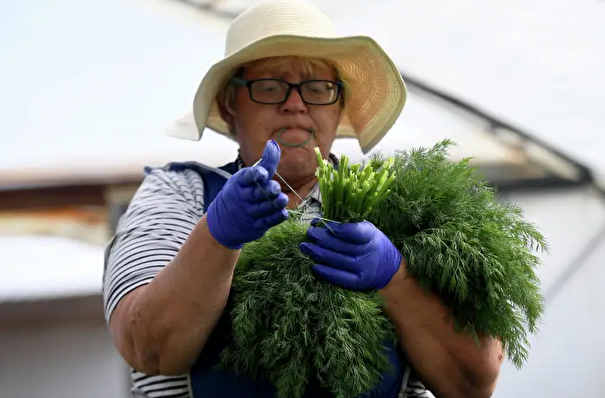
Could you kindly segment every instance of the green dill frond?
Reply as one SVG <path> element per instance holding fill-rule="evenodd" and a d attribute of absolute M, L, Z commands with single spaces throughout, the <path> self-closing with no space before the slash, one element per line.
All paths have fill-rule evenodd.
<path fill-rule="evenodd" d="M 269 230 L 261 239 L 244 246 L 235 270 L 232 292 L 233 304 L 230 315 L 233 323 L 231 344 L 221 353 L 222 365 L 232 367 L 236 372 L 267 380 L 274 384 L 281 398 L 299 398 L 303 396 L 311 380 L 316 380 L 336 396 L 349 397 L 357 396 L 369 390 L 379 381 L 381 373 L 391 366 L 384 352 L 384 342 L 395 339 L 394 329 L 382 310 L 382 302 L 378 294 L 348 291 L 318 279 L 311 270 L 313 261 L 301 252 L 298 246 L 305 238 L 309 224 L 296 220 L 289 220 Z"/>
<path fill-rule="evenodd" d="M 445 139 L 430 149 L 422 148 L 396 152 L 394 169 L 397 176 L 382 206 L 374 208 L 368 219 L 381 229 L 401 251 L 408 264 L 408 272 L 425 288 L 438 294 L 452 312 L 457 325 L 464 331 L 475 337 L 486 335 L 500 337 L 512 363 L 519 368 L 527 358 L 528 348 L 527 332 L 536 333 L 543 306 L 539 280 L 535 272 L 541 262 L 534 252 L 547 250 L 546 241 L 534 225 L 524 220 L 521 208 L 511 203 L 499 203 L 495 190 L 486 183 L 476 169 L 469 165 L 469 159 L 453 162 L 447 159 L 448 149 L 453 143 Z M 372 159 L 375 163 L 384 161 L 382 154 L 375 154 Z"/>

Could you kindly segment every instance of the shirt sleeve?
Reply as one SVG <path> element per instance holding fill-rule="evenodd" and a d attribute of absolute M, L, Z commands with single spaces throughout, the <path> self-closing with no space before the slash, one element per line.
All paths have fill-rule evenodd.
<path fill-rule="evenodd" d="M 117 225 L 116 232 L 105 251 L 105 261 L 103 281 L 103 295 L 105 315 L 107 323 L 120 300 L 133 290 L 150 282 L 160 270 L 173 259 L 203 214 L 203 182 L 200 175 L 191 170 L 178 172 L 161 169 L 148 169 L 147 174 Z"/>
<path fill-rule="evenodd" d="M 411 366 L 407 366 L 402 382 L 402 386 L 398 398 L 436 398 L 424 385 L 420 380 L 412 369 Z"/>

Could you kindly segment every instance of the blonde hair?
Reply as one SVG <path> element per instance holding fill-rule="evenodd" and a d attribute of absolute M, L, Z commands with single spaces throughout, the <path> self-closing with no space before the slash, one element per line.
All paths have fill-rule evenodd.
<path fill-rule="evenodd" d="M 296 67 L 301 69 L 304 74 L 311 74 L 318 69 L 323 69 L 328 68 L 332 70 L 338 79 L 339 75 L 338 70 L 332 62 L 323 59 L 295 56 L 287 56 L 285 57 L 272 57 L 251 61 L 240 66 L 231 76 L 234 77 L 241 77 L 246 68 L 253 66 L 272 68 L 291 68 Z M 234 114 L 235 92 L 235 87 L 231 82 L 230 77 L 223 85 L 217 96 L 217 102 L 227 110 L 227 112 Z M 341 106 L 344 106 L 344 99 L 342 96 L 340 99 Z M 234 135 L 234 131 L 229 132 Z"/>

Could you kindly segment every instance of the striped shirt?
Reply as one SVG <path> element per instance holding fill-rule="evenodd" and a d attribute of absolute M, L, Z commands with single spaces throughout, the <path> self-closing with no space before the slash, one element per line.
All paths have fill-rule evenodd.
<path fill-rule="evenodd" d="M 119 301 L 131 291 L 150 282 L 160 270 L 172 260 L 204 213 L 204 187 L 202 176 L 192 169 L 172 171 L 162 168 L 150 169 L 119 222 L 116 229 L 116 233 L 106 249 L 103 289 L 105 316 L 108 322 Z M 143 398 L 191 398 L 188 387 L 187 376 L 149 376 L 132 369 L 131 374 L 133 382 L 132 396 Z M 400 398 L 421 398 L 430 397 L 420 382 L 411 376 L 408 368 Z M 305 199 L 305 206 L 298 206 L 307 216 L 309 220 L 320 211 L 321 200 L 318 187 L 316 185 Z M 238 158 L 238 166 L 242 165 Z"/>

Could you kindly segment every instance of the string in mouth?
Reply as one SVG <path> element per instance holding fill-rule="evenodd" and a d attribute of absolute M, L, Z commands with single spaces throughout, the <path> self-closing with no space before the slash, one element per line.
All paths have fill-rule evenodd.
<path fill-rule="evenodd" d="M 291 147 L 301 147 L 307 144 L 315 135 L 315 133 L 313 129 L 304 129 L 308 134 L 308 136 L 306 140 L 302 142 L 298 143 L 289 143 L 282 140 L 282 133 L 288 129 L 284 128 L 281 128 L 278 133 L 276 141 L 282 145 L 284 146 Z"/>

